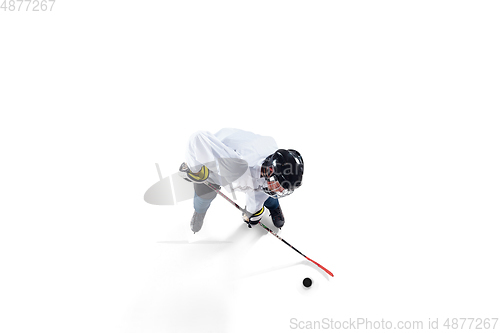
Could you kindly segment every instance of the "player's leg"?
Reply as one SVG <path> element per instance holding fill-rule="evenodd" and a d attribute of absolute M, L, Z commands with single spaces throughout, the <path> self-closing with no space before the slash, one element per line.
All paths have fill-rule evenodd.
<path fill-rule="evenodd" d="M 201 230 L 206 213 L 211 203 L 216 197 L 217 193 L 204 184 L 198 184 L 194 184 L 195 194 L 193 199 L 194 213 L 191 222 L 191 230 L 195 233 Z M 213 184 L 219 189 L 220 189 L 220 186 Z"/>
<path fill-rule="evenodd" d="M 281 229 L 284 225 L 285 221 L 279 202 L 279 200 L 271 197 L 270 197 L 264 202 L 264 206 L 270 211 L 270 215 L 272 219 L 273 223 L 276 227 Z"/>

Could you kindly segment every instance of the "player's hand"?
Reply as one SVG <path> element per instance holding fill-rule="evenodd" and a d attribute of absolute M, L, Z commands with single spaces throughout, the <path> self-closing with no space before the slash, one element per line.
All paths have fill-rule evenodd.
<path fill-rule="evenodd" d="M 259 223 L 263 215 L 264 211 L 264 207 L 263 206 L 260 210 L 250 216 L 243 214 L 243 219 L 251 228 L 251 225 L 255 225 Z"/>

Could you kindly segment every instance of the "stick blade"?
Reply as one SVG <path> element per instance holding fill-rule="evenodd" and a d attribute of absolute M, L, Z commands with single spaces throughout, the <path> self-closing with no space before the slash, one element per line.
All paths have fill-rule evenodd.
<path fill-rule="evenodd" d="M 329 275 L 333 277 L 335 276 L 327 269 L 323 266 L 311 259 L 307 257 L 304 257 L 315 264 L 322 269 Z"/>

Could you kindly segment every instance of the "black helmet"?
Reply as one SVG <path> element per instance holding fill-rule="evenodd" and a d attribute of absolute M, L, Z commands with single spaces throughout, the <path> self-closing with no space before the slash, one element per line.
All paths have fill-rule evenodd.
<path fill-rule="evenodd" d="M 303 159 L 298 151 L 291 149 L 279 149 L 273 154 L 267 157 L 264 161 L 262 166 L 264 176 L 268 182 L 263 187 L 263 191 L 274 198 L 283 197 L 292 193 L 297 188 L 301 186 L 304 167 Z"/>

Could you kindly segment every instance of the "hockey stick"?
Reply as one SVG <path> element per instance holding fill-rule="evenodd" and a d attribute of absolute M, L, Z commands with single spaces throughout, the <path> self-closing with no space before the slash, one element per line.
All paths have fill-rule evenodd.
<path fill-rule="evenodd" d="M 299 251 L 286 241 L 269 228 L 259 221 L 258 224 L 270 233 L 286 244 L 298 253 L 300 254 L 308 260 L 314 263 L 315 264 L 329 275 L 333 277 L 334 275 L 327 269 L 318 263 L 313 260 L 309 258 Z M 206 185 L 215 192 L 220 195 L 234 206 L 245 214 L 249 214 L 246 210 L 242 208 L 236 203 L 211 184 L 207 182 L 205 182 L 205 186 Z"/>

